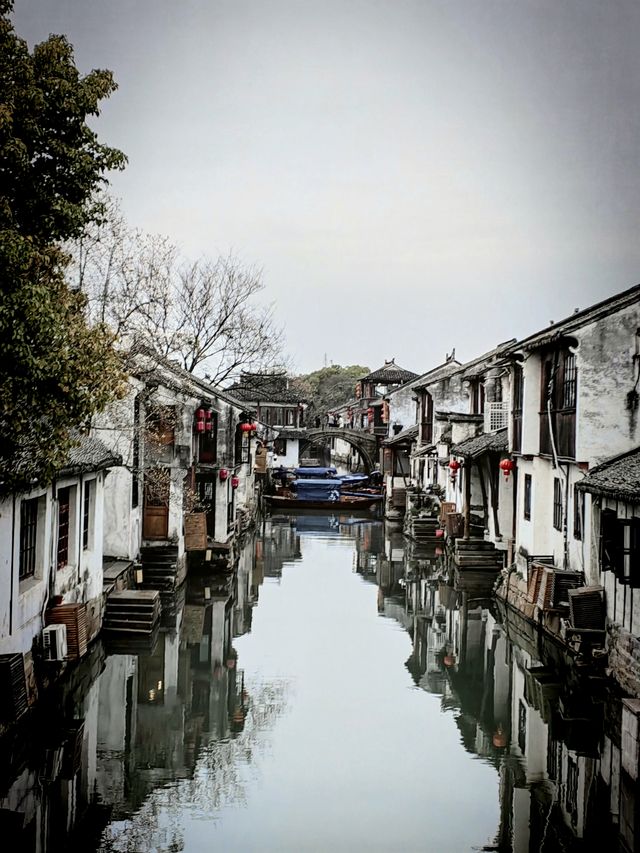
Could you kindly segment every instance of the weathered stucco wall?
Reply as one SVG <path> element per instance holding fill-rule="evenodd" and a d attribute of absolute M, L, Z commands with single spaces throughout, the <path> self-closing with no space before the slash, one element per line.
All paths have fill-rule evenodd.
<path fill-rule="evenodd" d="M 640 443 L 640 408 L 630 409 L 627 404 L 627 396 L 634 388 L 640 366 L 635 356 L 638 339 L 636 333 L 640 326 L 640 307 L 637 303 L 601 319 L 574 333 L 580 343 L 577 349 L 578 387 L 578 402 L 576 448 L 576 459 L 593 465 L 637 447 Z M 602 404 L 606 394 L 606 405 Z"/>

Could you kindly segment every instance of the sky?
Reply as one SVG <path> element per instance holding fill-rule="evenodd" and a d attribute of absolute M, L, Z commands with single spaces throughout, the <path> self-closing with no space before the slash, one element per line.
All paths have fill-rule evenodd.
<path fill-rule="evenodd" d="M 102 141 L 122 149 L 130 159 L 126 171 L 112 176 L 112 186 L 131 225 L 171 237 L 190 257 L 233 253 L 263 269 L 266 299 L 274 303 L 295 368 L 304 373 L 328 363 L 379 366 L 388 358 L 419 374 L 441 362 L 454 347 L 460 360 L 470 359 L 508 339 L 522 337 L 640 282 L 640 49 L 640 2 L 631 0 L 170 0 L 15 0 L 15 28 L 32 46 L 54 32 L 69 36 L 81 71 L 109 67 L 120 85 L 94 124 Z"/>

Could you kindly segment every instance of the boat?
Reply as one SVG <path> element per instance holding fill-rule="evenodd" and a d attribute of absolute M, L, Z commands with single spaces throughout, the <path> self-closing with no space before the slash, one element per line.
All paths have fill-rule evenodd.
<path fill-rule="evenodd" d="M 345 510 L 369 509 L 382 500 L 382 495 L 354 495 L 341 492 L 341 482 L 339 478 L 311 478 L 298 478 L 275 494 L 265 496 L 266 503 L 272 508 L 285 509 L 312 509 L 336 511 Z"/>
<path fill-rule="evenodd" d="M 311 500 L 301 499 L 293 495 L 276 494 L 278 495 L 265 495 L 265 502 L 273 509 L 289 509 L 293 510 L 302 509 L 311 509 L 335 511 L 347 510 L 351 511 L 358 510 L 367 510 L 381 502 L 383 496 L 363 496 L 345 495 L 336 500 L 327 500 L 317 499 Z"/>

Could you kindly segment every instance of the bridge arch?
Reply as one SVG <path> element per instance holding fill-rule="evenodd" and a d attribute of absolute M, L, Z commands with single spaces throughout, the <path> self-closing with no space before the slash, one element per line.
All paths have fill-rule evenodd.
<path fill-rule="evenodd" d="M 371 472 L 374 468 L 377 460 L 377 440 L 375 436 L 369 433 L 347 428 L 330 427 L 322 428 L 308 429 L 304 438 L 300 438 L 300 449 L 314 443 L 318 444 L 323 441 L 328 443 L 332 438 L 340 438 L 357 450 L 367 473 Z"/>

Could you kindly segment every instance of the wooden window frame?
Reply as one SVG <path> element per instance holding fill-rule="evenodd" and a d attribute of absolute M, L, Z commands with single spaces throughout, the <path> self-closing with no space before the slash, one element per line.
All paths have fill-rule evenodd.
<path fill-rule="evenodd" d="M 578 374 L 575 355 L 566 349 L 545 352 L 541 359 L 540 420 L 540 453 L 544 455 L 552 455 L 554 441 L 557 457 L 565 459 L 575 459 L 577 390 Z M 550 407 L 551 423 L 549 423 L 548 403 L 550 399 Z M 552 395 L 549 399 L 549 386 L 551 386 Z"/>
<path fill-rule="evenodd" d="M 524 479 L 524 484 L 523 489 L 524 493 L 523 498 L 523 515 L 524 519 L 530 521 L 531 519 L 531 508 L 532 486 L 532 475 L 525 472 Z"/>
<path fill-rule="evenodd" d="M 95 481 L 89 480 L 83 484 L 83 503 L 82 526 L 82 545 L 83 551 L 89 550 L 91 543 L 91 539 L 92 493 Z"/>
<path fill-rule="evenodd" d="M 522 431 L 523 413 L 524 391 L 524 373 L 523 368 L 519 365 L 515 365 L 513 372 L 513 384 L 514 388 L 513 397 L 512 428 L 512 445 L 514 451 L 519 452 L 522 446 Z"/>
<path fill-rule="evenodd" d="M 584 534 L 584 526 L 585 518 L 584 505 L 585 501 L 583 492 L 577 489 L 577 485 L 574 485 L 573 494 L 573 536 L 575 540 L 582 541 Z"/>
<path fill-rule="evenodd" d="M 627 519 L 618 518 L 616 511 L 606 509 L 601 512 L 600 527 L 600 565 L 601 571 L 612 571 L 620 582 L 635 588 L 640 588 L 640 518 L 634 517 Z"/>
<path fill-rule="evenodd" d="M 562 483 L 559 477 L 554 477 L 553 482 L 553 528 L 561 532 L 563 525 L 563 511 L 562 488 Z"/>
<path fill-rule="evenodd" d="M 36 569 L 39 504 L 39 498 L 21 500 L 20 509 L 20 534 L 19 567 L 19 581 L 25 580 L 35 576 Z"/>
<path fill-rule="evenodd" d="M 57 518 L 56 566 L 58 571 L 66 567 L 69 563 L 70 542 L 69 542 L 71 527 L 71 487 L 67 486 L 58 489 L 57 496 L 58 507 Z"/>

